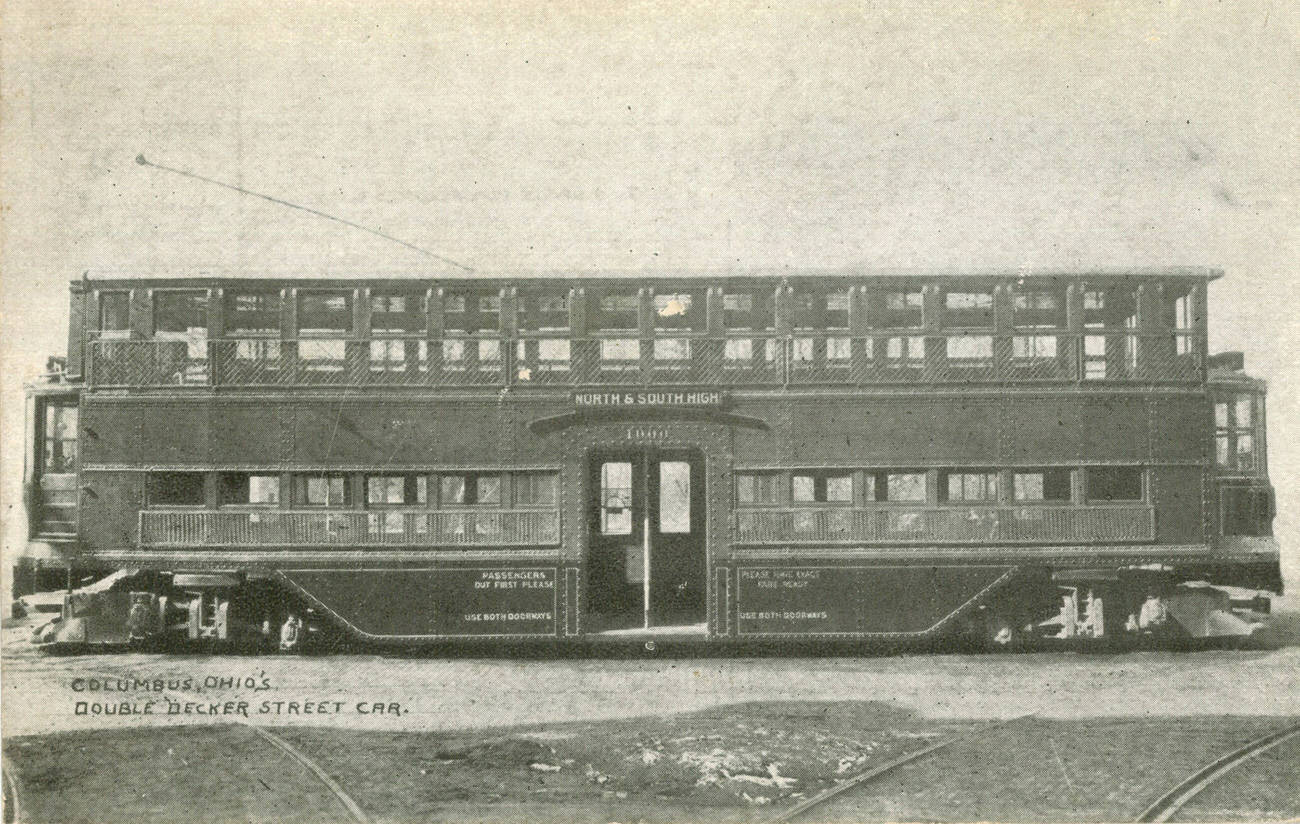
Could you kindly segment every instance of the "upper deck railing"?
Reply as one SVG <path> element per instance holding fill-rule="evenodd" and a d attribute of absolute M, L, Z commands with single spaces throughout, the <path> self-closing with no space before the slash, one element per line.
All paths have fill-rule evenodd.
<path fill-rule="evenodd" d="M 164 387 L 180 388 L 225 387 L 580 387 L 614 385 L 685 385 L 769 387 L 831 385 L 1118 382 L 1195 384 L 1205 381 L 1200 338 L 1193 332 L 1171 331 L 1158 334 L 1018 330 L 1011 333 L 966 332 L 877 334 L 866 336 L 827 333 L 759 334 L 595 337 L 539 336 L 506 338 L 473 336 L 275 339 L 266 337 L 174 340 L 99 339 L 90 341 L 87 380 L 95 388 Z"/>

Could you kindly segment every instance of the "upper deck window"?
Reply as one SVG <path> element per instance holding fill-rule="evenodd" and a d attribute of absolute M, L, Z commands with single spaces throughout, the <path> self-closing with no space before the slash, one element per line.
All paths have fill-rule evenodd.
<path fill-rule="evenodd" d="M 163 290 L 154 293 L 154 333 L 191 335 L 198 334 L 206 334 L 207 324 L 207 291 L 188 290 L 184 291 Z"/>
<path fill-rule="evenodd" d="M 730 292 L 723 295 L 723 322 L 726 329 L 733 330 L 752 330 L 759 331 L 775 329 L 775 302 L 773 292 L 769 290 L 754 292 Z"/>
<path fill-rule="evenodd" d="M 872 320 L 873 325 L 879 328 L 920 328 L 923 324 L 923 293 L 919 290 L 885 292 L 878 304 L 879 308 Z"/>
<path fill-rule="evenodd" d="M 129 292 L 124 291 L 99 292 L 99 329 L 105 338 L 128 336 L 130 328 L 129 319 Z"/>
<path fill-rule="evenodd" d="M 299 332 L 305 334 L 345 334 L 353 329 L 352 292 L 336 291 L 338 292 L 304 292 L 299 295 L 299 313 L 298 322 Z"/>
<path fill-rule="evenodd" d="M 703 331 L 706 325 L 705 297 L 702 292 L 685 292 L 656 294 L 652 300 L 655 314 L 655 329 L 663 331 Z"/>
<path fill-rule="evenodd" d="M 422 293 L 414 293 L 375 291 L 370 294 L 371 326 L 372 332 L 387 333 L 419 333 L 426 329 L 426 296 Z"/>
<path fill-rule="evenodd" d="M 1096 284 L 1085 284 L 1083 288 L 1083 318 L 1085 328 L 1092 329 L 1114 328 L 1119 329 L 1136 325 L 1136 294 L 1131 286 L 1123 285 L 1104 286 Z"/>
<path fill-rule="evenodd" d="M 500 295 L 465 290 L 448 292 L 444 297 L 443 308 L 443 315 L 444 328 L 450 331 L 467 333 L 486 332 L 493 332 L 501 329 L 500 305 Z"/>
<path fill-rule="evenodd" d="M 826 292 L 796 290 L 793 295 L 794 323 L 795 328 L 803 330 L 844 329 L 849 328 L 849 314 L 850 292 L 846 289 Z"/>
<path fill-rule="evenodd" d="M 225 313 L 224 324 L 228 332 L 236 334 L 274 334 L 280 331 L 282 298 L 279 292 L 228 292 L 225 297 Z"/>
<path fill-rule="evenodd" d="M 994 307 L 993 294 L 989 292 L 948 292 L 945 296 L 945 326 L 959 328 L 978 328 L 991 327 L 994 322 Z"/>
<path fill-rule="evenodd" d="M 1175 350 L 1177 355 L 1187 355 L 1192 353 L 1194 349 L 1194 339 L 1190 333 L 1194 332 L 1198 326 L 1199 318 L 1196 312 L 1194 296 L 1191 292 L 1175 298 L 1173 305 L 1173 322 L 1172 326 L 1175 333 Z"/>
<path fill-rule="evenodd" d="M 637 329 L 639 325 L 639 295 L 635 292 L 604 293 L 595 298 L 596 309 L 593 328 L 599 330 L 628 330 Z"/>
<path fill-rule="evenodd" d="M 1059 293 L 1052 291 L 1024 291 L 1018 290 L 1013 297 L 1013 324 L 1018 327 L 1053 327 L 1065 325 L 1064 304 Z"/>
<path fill-rule="evenodd" d="M 566 331 L 570 328 L 569 297 L 567 291 L 563 292 L 532 293 L 526 291 L 518 296 L 516 306 L 518 330 L 529 332 L 546 331 Z"/>

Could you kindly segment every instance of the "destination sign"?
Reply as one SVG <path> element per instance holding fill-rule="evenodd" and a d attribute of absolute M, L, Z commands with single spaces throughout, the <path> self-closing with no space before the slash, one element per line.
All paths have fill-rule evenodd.
<path fill-rule="evenodd" d="M 725 394 L 716 390 L 650 390 L 648 391 L 587 391 L 573 393 L 573 402 L 576 408 L 641 407 L 711 408 L 724 406 Z"/>

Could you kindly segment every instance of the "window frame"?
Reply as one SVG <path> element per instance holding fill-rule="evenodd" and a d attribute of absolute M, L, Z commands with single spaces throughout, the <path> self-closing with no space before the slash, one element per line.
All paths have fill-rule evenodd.
<path fill-rule="evenodd" d="M 198 471 L 151 471 L 146 473 L 145 481 L 144 508 L 151 510 L 188 510 L 206 507 L 206 472 Z M 154 498 L 154 483 L 166 476 L 189 476 L 198 481 L 198 494 L 196 502 L 188 503 L 159 503 Z"/>
<path fill-rule="evenodd" d="M 131 332 L 131 291 L 126 289 L 111 289 L 97 292 L 97 306 L 96 331 L 103 337 L 128 337 Z M 120 298 L 122 302 L 123 318 L 123 325 L 110 327 L 105 326 L 109 299 L 116 300 Z"/>
<path fill-rule="evenodd" d="M 794 469 L 789 472 L 788 485 L 790 502 L 792 507 L 807 506 L 852 507 L 856 502 L 857 485 L 855 481 L 855 471 L 848 469 L 819 468 L 817 469 Z M 830 499 L 830 484 L 831 480 L 848 480 L 848 497 L 844 499 Z M 800 478 L 809 478 L 812 482 L 813 499 L 801 499 L 796 496 L 796 481 Z"/>
<path fill-rule="evenodd" d="M 338 472 L 328 472 L 324 473 L 294 473 L 291 478 L 291 509 L 329 510 L 351 509 L 355 500 L 355 492 L 350 474 Z M 310 482 L 316 480 L 324 480 L 328 482 L 327 490 L 326 503 L 313 503 L 309 501 Z M 333 493 L 332 483 L 339 480 L 341 491 L 341 500 L 336 503 L 332 501 Z"/>
<path fill-rule="evenodd" d="M 1058 506 L 1071 504 L 1073 500 L 1073 469 L 1069 467 L 1014 467 L 1010 471 L 1009 501 L 1016 506 Z M 1017 480 L 1020 476 L 1039 474 L 1043 476 L 1042 486 L 1043 498 L 1022 498 L 1017 493 Z M 1049 477 L 1052 473 L 1060 473 L 1064 475 L 1064 497 L 1048 497 Z"/>
<path fill-rule="evenodd" d="M 296 304 L 298 336 L 325 338 L 342 338 L 351 335 L 355 328 L 355 296 L 353 291 L 344 289 L 307 289 L 298 291 Z M 324 308 L 308 311 L 308 303 L 319 301 L 324 302 L 332 299 L 342 299 L 345 307 L 341 309 Z M 347 322 L 343 326 L 307 325 L 311 323 L 336 317 Z"/>
<path fill-rule="evenodd" d="M 436 498 L 430 493 L 431 505 L 441 510 L 454 510 L 473 511 L 492 508 L 505 509 L 508 497 L 506 487 L 505 470 L 445 470 L 433 473 L 436 489 Z M 479 486 L 481 479 L 495 477 L 498 484 L 497 501 L 483 502 L 479 500 L 480 494 Z M 444 494 L 443 486 L 444 481 L 453 478 L 462 479 L 464 501 L 449 501 Z"/>
<path fill-rule="evenodd" d="M 740 508 L 781 506 L 782 502 L 781 490 L 787 472 L 779 470 L 746 470 L 733 472 L 733 483 L 736 506 Z M 743 477 L 754 480 L 753 489 L 756 493 L 761 488 L 769 488 L 771 493 L 770 499 L 760 499 L 756 494 L 753 500 L 747 501 L 743 500 L 741 490 Z M 764 479 L 762 485 L 757 482 L 760 478 Z"/>
<path fill-rule="evenodd" d="M 939 470 L 938 497 L 938 504 L 963 507 L 974 506 L 996 506 L 1000 503 L 1001 489 L 1001 481 L 999 469 L 979 468 L 949 468 Z M 983 480 L 983 497 L 966 497 L 967 478 Z M 955 476 L 962 479 L 960 483 L 961 496 L 954 498 L 952 494 L 952 481 Z"/>
<path fill-rule="evenodd" d="M 223 332 L 226 336 L 279 338 L 282 328 L 284 296 L 281 290 L 230 290 L 225 292 L 223 299 Z M 274 308 L 240 309 L 238 305 L 241 298 L 273 299 Z M 255 326 L 244 326 L 239 323 L 241 317 L 263 319 L 265 325 Z"/>
<path fill-rule="evenodd" d="M 218 472 L 217 477 L 217 505 L 219 509 L 275 509 L 281 507 L 284 499 L 280 473 L 270 472 Z M 272 487 L 275 491 L 274 500 L 252 502 L 252 478 L 266 478 L 275 479 Z M 249 500 L 239 501 L 229 501 L 226 497 L 228 486 L 227 481 L 233 478 L 243 478 Z"/>
<path fill-rule="evenodd" d="M 1149 483 L 1147 467 L 1143 465 L 1084 465 L 1084 470 L 1087 494 L 1085 503 L 1089 506 L 1097 506 L 1145 504 L 1149 498 Z M 1138 498 L 1100 498 L 1095 493 L 1094 473 L 1103 472 L 1115 472 L 1121 470 L 1131 470 L 1137 473 L 1138 487 Z"/>

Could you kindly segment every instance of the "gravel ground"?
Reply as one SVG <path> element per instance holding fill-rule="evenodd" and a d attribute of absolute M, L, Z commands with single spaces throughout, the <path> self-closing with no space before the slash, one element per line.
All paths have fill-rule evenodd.
<path fill-rule="evenodd" d="M 781 702 L 740 705 L 665 717 L 543 724 L 485 734 L 472 732 L 379 732 L 297 727 L 277 731 L 334 777 L 374 821 L 519 821 L 575 824 L 695 822 L 753 824 L 831 787 L 835 782 L 958 733 L 969 737 L 859 787 L 808 813 L 808 821 L 976 820 L 1097 822 L 1130 820 L 1152 800 L 1204 763 L 1260 735 L 1294 723 L 1295 719 L 1226 717 L 1089 719 L 1020 719 L 991 731 L 984 722 L 933 721 L 872 702 L 833 703 Z M 81 731 L 6 740 L 6 753 L 19 779 L 29 822 L 184 820 L 190 824 L 224 824 L 231 821 L 337 821 L 342 808 L 305 773 L 243 725 L 217 725 L 197 737 L 180 728 Z M 1300 815 L 1293 750 L 1254 764 L 1190 811 L 1192 820 L 1283 820 Z"/>
<path fill-rule="evenodd" d="M 1067 718 L 1179 713 L 1185 715 L 1300 715 L 1300 646 L 1264 651 L 1150 652 L 1109 655 L 1062 654 L 800 658 L 506 660 L 496 659 L 395 659 L 358 655 L 316 658 L 117 655 L 50 657 L 21 647 L 5 650 L 3 689 L 6 735 L 175 723 L 211 723 L 211 716 L 194 714 L 165 715 L 161 702 L 150 716 L 77 715 L 77 702 L 118 703 L 170 698 L 176 702 L 247 701 L 254 722 L 382 730 L 440 730 L 690 712 L 730 703 L 797 699 L 821 701 L 880 700 L 927 717 L 958 719 L 1006 718 L 1028 713 Z M 108 677 L 193 683 L 192 690 L 91 692 L 75 680 Z M 342 713 L 302 713 L 305 702 L 343 702 Z M 358 703 L 400 707 L 401 715 L 356 712 Z M 218 686 L 224 678 L 270 686 L 265 691 Z M 267 715 L 255 712 L 265 701 L 273 702 Z"/>
<path fill-rule="evenodd" d="M 983 744 L 905 768 L 873 790 L 827 808 L 812 820 L 1122 820 L 1184 774 L 1254 735 L 1300 718 L 1300 612 L 1275 614 L 1267 646 L 1239 651 L 786 657 L 654 657 L 647 654 L 598 658 L 393 657 L 349 654 L 319 657 L 104 654 L 49 655 L 29 647 L 22 623 L 5 625 L 2 648 L 5 748 L 23 773 L 29 808 L 45 805 L 50 821 L 132 819 L 206 821 L 334 820 L 340 809 L 316 782 L 236 722 L 273 726 L 341 780 L 379 820 L 754 821 L 849 774 L 983 720 L 1038 714 L 1004 729 L 990 751 Z M 1300 815 L 1295 798 L 1296 748 L 1271 753 L 1187 810 L 1189 819 L 1264 819 Z M 110 816 L 84 800 L 109 803 Z"/>

